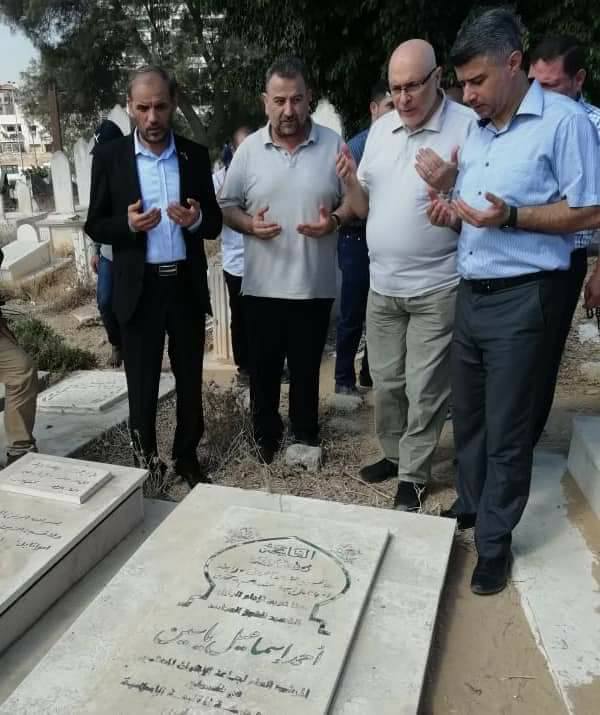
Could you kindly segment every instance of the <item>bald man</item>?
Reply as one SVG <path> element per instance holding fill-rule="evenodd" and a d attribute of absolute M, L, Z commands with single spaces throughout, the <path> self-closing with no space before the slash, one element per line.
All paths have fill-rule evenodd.
<path fill-rule="evenodd" d="M 417 153 L 432 149 L 447 161 L 456 160 L 457 148 L 461 146 L 474 115 L 471 110 L 447 99 L 440 87 L 440 70 L 431 44 L 415 38 L 400 45 L 391 56 L 387 75 L 395 110 L 381 118 L 372 126 L 358 170 L 346 148 L 338 155 L 337 170 L 346 187 L 345 201 L 359 217 L 367 217 L 366 235 L 370 261 L 370 289 L 367 307 L 367 342 L 375 395 L 376 432 L 384 457 L 360 470 L 361 479 L 375 483 L 399 475 L 399 483 L 393 506 L 400 510 L 419 510 L 431 475 L 431 462 L 446 415 L 449 392 L 449 350 L 453 327 L 456 292 L 459 279 L 456 268 L 457 234 L 452 230 L 433 227 L 427 218 L 428 184 L 415 168 Z M 436 171 L 435 164 L 424 171 Z"/>

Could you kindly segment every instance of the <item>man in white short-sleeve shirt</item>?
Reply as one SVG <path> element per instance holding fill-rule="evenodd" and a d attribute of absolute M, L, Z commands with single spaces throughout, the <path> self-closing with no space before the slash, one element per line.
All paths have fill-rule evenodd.
<path fill-rule="evenodd" d="M 456 268 L 457 235 L 453 230 L 432 227 L 426 212 L 429 204 L 428 189 L 422 169 L 415 166 L 417 159 L 424 155 L 425 171 L 435 171 L 439 168 L 427 153 L 429 148 L 447 160 L 454 159 L 475 116 L 472 111 L 446 98 L 440 88 L 441 69 L 437 67 L 434 49 L 424 40 L 410 40 L 399 46 L 390 59 L 388 74 L 395 110 L 379 119 L 371 129 L 358 170 L 345 149 L 337 160 L 338 172 L 346 185 L 347 201 L 358 216 L 367 216 L 367 240 L 370 262 L 370 290 L 367 308 L 367 339 L 375 396 L 376 432 L 384 455 L 383 459 L 360 470 L 364 481 L 376 482 L 400 475 L 395 507 L 402 510 L 418 510 L 431 472 L 431 462 L 445 418 L 449 393 L 449 350 L 453 327 L 456 290 L 459 279 Z"/>
<path fill-rule="evenodd" d="M 234 361 L 238 369 L 238 383 L 247 385 L 249 380 L 248 365 L 248 341 L 243 313 L 241 293 L 242 278 L 244 271 L 244 254 L 243 235 L 224 225 L 221 234 L 221 245 L 223 272 L 229 297 L 230 317 L 230 330 Z M 220 195 L 231 159 L 229 159 L 225 165 L 213 174 L 213 183 L 216 196 Z M 251 132 L 247 127 L 243 126 L 236 130 L 233 136 L 232 149 L 234 153 Z"/>
<path fill-rule="evenodd" d="M 320 362 L 326 338 L 331 307 L 336 293 L 336 252 L 337 230 L 342 219 L 351 218 L 331 213 L 339 205 L 342 194 L 341 182 L 336 174 L 335 160 L 341 146 L 341 137 L 331 130 L 312 122 L 309 116 L 310 91 L 307 86 L 304 65 L 296 58 L 283 58 L 274 63 L 267 72 L 264 99 L 268 124 L 245 140 L 233 157 L 219 200 L 226 224 L 244 235 L 244 271 L 242 290 L 249 343 L 249 358 L 253 428 L 261 459 L 267 463 L 272 460 L 283 436 L 283 424 L 279 413 L 280 381 L 286 355 L 290 377 L 289 410 L 290 426 L 294 441 L 314 446 L 318 444 L 318 403 Z"/>

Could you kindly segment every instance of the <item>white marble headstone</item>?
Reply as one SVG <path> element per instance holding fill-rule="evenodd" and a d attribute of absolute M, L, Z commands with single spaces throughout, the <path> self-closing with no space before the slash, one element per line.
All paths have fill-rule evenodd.
<path fill-rule="evenodd" d="M 62 458 L 49 455 L 28 454 L 0 472 L 0 490 L 32 496 L 82 504 L 104 485 L 112 476 L 108 469 L 86 462 L 66 461 Z"/>
<path fill-rule="evenodd" d="M 20 224 L 17 228 L 17 241 L 26 242 L 33 244 L 39 243 L 39 237 L 37 231 L 33 225 L 29 224 Z"/>
<path fill-rule="evenodd" d="M 18 213 L 29 215 L 33 214 L 33 202 L 30 188 L 25 178 L 17 180 L 15 187 L 15 194 L 18 206 Z"/>
<path fill-rule="evenodd" d="M 130 630 L 127 640 L 119 644 L 106 671 L 98 674 L 97 687 L 89 696 L 90 704 L 102 702 L 103 712 L 177 712 L 326 715 L 389 537 L 385 529 L 300 518 L 286 514 L 236 507 L 226 511 L 221 523 L 206 540 L 196 543 L 195 558 L 187 562 L 182 576 Z"/>
<path fill-rule="evenodd" d="M 127 386 L 125 372 L 101 370 L 77 371 L 38 396 L 38 410 L 45 412 L 77 413 L 81 414 L 100 413 L 108 410 L 127 396 Z"/>
<path fill-rule="evenodd" d="M 61 151 L 57 151 L 52 154 L 51 161 L 51 168 L 52 182 L 55 206 L 55 212 L 59 214 L 73 215 L 75 211 L 70 165 L 67 156 Z"/>
<path fill-rule="evenodd" d="M 86 208 L 89 204 L 91 180 L 91 175 L 92 155 L 90 154 L 89 143 L 81 136 L 75 143 L 73 149 L 76 179 L 78 190 L 79 205 Z"/>
<path fill-rule="evenodd" d="M 131 133 L 131 120 L 128 113 L 121 105 L 117 104 L 113 108 L 108 115 L 107 118 L 116 124 L 120 128 L 124 135 L 127 135 Z"/>
<path fill-rule="evenodd" d="M 343 127 L 341 117 L 333 105 L 327 99 L 323 98 L 319 102 L 312 117 L 316 123 L 329 128 L 341 135 L 343 134 Z"/>

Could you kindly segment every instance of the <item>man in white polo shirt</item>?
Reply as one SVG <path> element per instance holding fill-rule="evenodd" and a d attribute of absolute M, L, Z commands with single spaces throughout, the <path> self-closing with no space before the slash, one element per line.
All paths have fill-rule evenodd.
<path fill-rule="evenodd" d="M 331 307 L 336 291 L 336 233 L 342 220 L 349 220 L 350 216 L 331 214 L 341 201 L 342 184 L 336 174 L 335 161 L 342 139 L 334 132 L 311 121 L 309 114 L 310 93 L 303 64 L 297 58 L 282 58 L 268 69 L 263 97 L 269 123 L 242 143 L 232 159 L 219 200 L 228 227 L 244 234 L 244 271 L 242 290 L 249 343 L 251 398 L 254 433 L 262 461 L 271 462 L 283 436 L 283 424 L 279 414 L 280 380 L 286 355 L 290 376 L 289 409 L 290 426 L 294 441 L 312 445 L 318 444 L 319 369 L 327 332 Z"/>
<path fill-rule="evenodd" d="M 376 431 L 384 455 L 383 459 L 360 470 L 364 481 L 377 482 L 398 475 L 400 479 L 394 505 L 399 510 L 419 510 L 430 475 L 432 458 L 446 416 L 449 393 L 449 351 L 453 327 L 456 290 L 459 278 L 456 269 L 457 236 L 451 229 L 438 230 L 431 226 L 426 212 L 429 202 L 427 185 L 414 167 L 418 152 L 431 148 L 447 160 L 455 156 L 474 117 L 471 110 L 447 99 L 440 88 L 441 69 L 437 67 L 434 49 L 424 40 L 410 40 L 400 45 L 391 56 L 388 73 L 390 88 L 396 111 L 383 116 L 371 128 L 358 172 L 348 152 L 344 150 L 338 158 L 337 169 L 346 187 L 346 201 L 357 215 L 367 218 L 367 243 L 369 251 L 371 284 L 367 308 L 367 339 L 371 371 L 374 383 Z"/>

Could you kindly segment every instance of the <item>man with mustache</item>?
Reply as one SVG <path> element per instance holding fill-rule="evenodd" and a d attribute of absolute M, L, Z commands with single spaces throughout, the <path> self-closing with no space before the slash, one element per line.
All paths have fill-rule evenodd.
<path fill-rule="evenodd" d="M 204 429 L 202 405 L 202 371 L 206 314 L 210 310 L 203 239 L 215 239 L 220 233 L 223 219 L 214 194 L 209 157 L 206 148 L 174 134 L 172 127 L 176 104 L 176 84 L 161 67 L 148 66 L 133 72 L 128 89 L 128 109 L 137 126 L 133 134 L 97 147 L 94 153 L 90 204 L 85 230 L 95 242 L 113 246 L 113 305 L 121 330 L 130 412 L 130 425 L 135 462 L 161 475 L 167 469 L 158 457 L 156 437 L 156 410 L 165 339 L 168 334 L 168 352 L 176 383 L 177 419 L 172 455 L 176 473 L 185 478 L 191 487 L 208 480 L 199 466 L 196 450 Z"/>
<path fill-rule="evenodd" d="M 351 216 L 334 212 L 341 199 L 341 183 L 335 173 L 335 157 L 341 146 L 341 138 L 333 131 L 315 123 L 308 117 L 311 95 L 303 63 L 295 57 L 283 57 L 268 68 L 263 96 L 267 125 L 246 139 L 235 153 L 219 198 L 226 225 L 244 235 L 244 271 L 242 290 L 249 342 L 251 398 L 254 435 L 261 459 L 267 464 L 272 461 L 283 437 L 283 425 L 279 412 L 281 374 L 286 355 L 290 375 L 289 414 L 292 437 L 295 442 L 315 446 L 319 444 L 318 406 L 320 362 L 326 338 L 331 308 L 336 292 L 336 235 L 341 223 L 350 220 Z"/>

